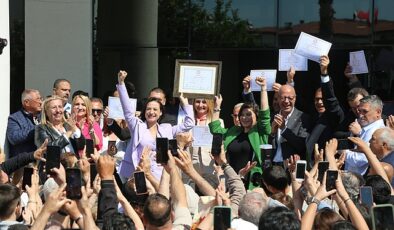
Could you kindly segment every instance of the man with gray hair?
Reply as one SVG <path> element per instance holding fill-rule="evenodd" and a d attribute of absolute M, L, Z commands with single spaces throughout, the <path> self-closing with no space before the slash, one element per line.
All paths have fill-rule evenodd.
<path fill-rule="evenodd" d="M 231 226 L 235 229 L 242 229 L 257 230 L 258 222 L 259 224 L 259 219 L 262 214 L 268 207 L 268 202 L 261 193 L 257 192 L 247 192 L 244 196 L 240 202 L 238 210 L 239 218 L 233 220 Z"/>
<path fill-rule="evenodd" d="M 372 135 L 377 129 L 385 127 L 384 122 L 382 118 L 382 113 L 383 103 L 379 97 L 375 95 L 370 95 L 360 99 L 360 103 L 357 108 L 358 117 L 355 122 L 351 123 L 349 126 L 349 130 L 353 136 L 358 136 L 364 141 L 368 143 L 371 139 Z M 348 150 L 346 150 L 345 166 L 345 170 L 346 170 L 358 173 L 362 175 L 366 173 L 368 166 L 368 161 L 365 154 Z"/>
<path fill-rule="evenodd" d="M 40 116 L 42 100 L 41 96 L 39 91 L 34 89 L 25 89 L 22 94 L 21 99 L 22 105 L 22 109 L 10 115 L 9 114 L 7 129 L 6 133 L 7 139 L 10 145 L 10 158 L 24 152 L 31 152 L 36 150 L 36 146 L 34 143 L 34 139 L 35 125 L 39 124 L 40 120 Z"/>
<path fill-rule="evenodd" d="M 394 167 L 394 131 L 387 127 L 382 128 L 378 129 L 373 133 L 371 140 L 370 138 L 370 147 L 372 151 L 377 157 L 379 161 L 387 163 Z M 391 185 L 394 186 L 394 177 L 391 182 Z"/>

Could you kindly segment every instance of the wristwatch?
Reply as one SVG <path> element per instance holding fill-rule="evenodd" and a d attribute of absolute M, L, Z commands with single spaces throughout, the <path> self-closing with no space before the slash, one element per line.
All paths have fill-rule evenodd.
<path fill-rule="evenodd" d="M 316 204 L 318 207 L 321 201 L 315 197 L 314 196 L 312 197 L 308 197 L 306 198 L 306 202 L 309 206 L 311 203 L 316 203 Z"/>

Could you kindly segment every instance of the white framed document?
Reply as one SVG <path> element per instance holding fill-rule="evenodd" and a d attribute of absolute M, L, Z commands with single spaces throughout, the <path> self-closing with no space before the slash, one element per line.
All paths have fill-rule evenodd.
<path fill-rule="evenodd" d="M 287 71 L 292 67 L 297 71 L 307 71 L 308 69 L 308 59 L 300 55 L 296 54 L 294 49 L 279 49 L 278 70 L 281 71 Z"/>
<path fill-rule="evenodd" d="M 109 113 L 108 118 L 115 119 L 125 119 L 123 111 L 119 97 L 108 97 L 108 101 Z M 133 113 L 133 115 L 135 115 L 137 103 L 137 99 L 133 98 L 129 98 L 129 102 L 131 105 Z"/>
<path fill-rule="evenodd" d="M 193 142 L 192 147 L 197 147 L 212 146 L 212 143 L 213 135 L 210 133 L 209 126 L 195 126 L 192 128 Z"/>
<path fill-rule="evenodd" d="M 350 52 L 349 55 L 349 63 L 352 68 L 352 74 L 364 74 L 369 72 L 366 60 L 364 51 L 362 50 L 360 51 Z"/>
<path fill-rule="evenodd" d="M 267 91 L 273 91 L 273 84 L 275 83 L 276 79 L 277 70 L 273 69 L 267 69 L 265 70 L 251 70 L 250 73 L 251 81 L 250 83 L 252 92 L 253 91 L 261 91 L 261 87 L 255 81 L 257 77 L 264 77 L 266 80 L 267 87 Z"/>
<path fill-rule="evenodd" d="M 332 43 L 326 41 L 306 33 L 302 32 L 301 33 L 298 39 L 295 49 L 295 53 L 302 56 L 319 63 L 320 61 L 320 57 L 324 55 L 328 55 L 330 49 L 332 45 Z"/>
<path fill-rule="evenodd" d="M 191 98 L 214 98 L 214 96 L 218 95 L 220 91 L 221 67 L 222 62 L 218 61 L 190 60 L 186 60 L 176 59 L 174 83 L 173 96 L 178 97 L 183 92 L 184 97 Z"/>

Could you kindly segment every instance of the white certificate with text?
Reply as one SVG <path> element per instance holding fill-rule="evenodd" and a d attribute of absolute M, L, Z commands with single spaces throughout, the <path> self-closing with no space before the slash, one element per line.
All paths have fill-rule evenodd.
<path fill-rule="evenodd" d="M 267 87 L 267 91 L 273 91 L 272 87 L 276 80 L 276 78 L 277 70 L 272 69 L 268 69 L 266 70 L 251 70 L 250 72 L 251 82 L 250 82 L 252 92 L 253 91 L 261 91 L 261 87 L 255 81 L 257 77 L 264 77 L 266 80 Z"/>
<path fill-rule="evenodd" d="M 121 105 L 120 98 L 116 97 L 109 97 L 108 100 L 109 113 L 108 118 L 117 119 L 125 119 L 124 116 L 123 110 Z M 137 102 L 137 99 L 133 98 L 129 98 L 129 103 L 130 103 L 132 107 L 133 115 L 135 115 Z"/>
<path fill-rule="evenodd" d="M 360 74 L 369 73 L 368 68 L 364 52 L 363 50 L 359 51 L 351 52 L 349 54 L 349 63 L 352 68 L 352 74 Z"/>
<path fill-rule="evenodd" d="M 295 53 L 302 56 L 319 63 L 320 61 L 320 57 L 324 55 L 328 55 L 330 49 L 332 45 L 332 43 L 326 41 L 306 33 L 302 32 L 301 33 L 298 39 L 295 49 Z"/>
<path fill-rule="evenodd" d="M 216 73 L 217 69 L 214 67 L 192 66 L 184 65 L 180 67 L 180 74 L 179 87 L 178 92 L 202 94 L 215 94 L 215 87 Z"/>
<path fill-rule="evenodd" d="M 308 59 L 295 53 L 294 49 L 280 49 L 279 51 L 278 70 L 281 71 L 288 71 L 292 65 L 296 71 L 307 71 L 308 69 Z"/>
<path fill-rule="evenodd" d="M 210 133 L 209 126 L 194 126 L 192 130 L 193 139 L 193 143 L 192 146 L 195 147 L 211 146 L 212 144 L 213 135 Z"/>

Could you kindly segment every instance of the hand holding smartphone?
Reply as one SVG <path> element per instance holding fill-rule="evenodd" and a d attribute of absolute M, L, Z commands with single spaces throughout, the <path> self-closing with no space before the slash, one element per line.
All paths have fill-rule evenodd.
<path fill-rule="evenodd" d="M 109 140 L 108 142 L 108 146 L 107 151 L 108 155 L 112 156 L 116 155 L 117 152 L 116 141 L 113 141 Z"/>
<path fill-rule="evenodd" d="M 338 171 L 336 170 L 329 170 L 327 171 L 326 180 L 326 191 L 330 191 L 336 188 L 335 183 L 338 177 Z"/>
<path fill-rule="evenodd" d="M 211 150 L 211 154 L 214 156 L 219 156 L 221 153 L 221 147 L 223 140 L 223 135 L 221 134 L 215 134 L 217 133 L 213 134 L 212 145 Z"/>
<path fill-rule="evenodd" d="M 217 206 L 215 207 L 214 208 L 214 230 L 226 230 L 230 228 L 231 228 L 231 209 L 230 207 L 222 206 Z"/>
<path fill-rule="evenodd" d="M 372 207 L 372 220 L 373 230 L 392 230 L 394 225 L 394 206 L 391 204 L 381 204 Z"/>
<path fill-rule="evenodd" d="M 136 195 L 145 194 L 148 192 L 147 189 L 145 175 L 145 173 L 141 171 L 137 171 L 135 172 L 134 173 L 134 179 L 136 191 Z"/>
<path fill-rule="evenodd" d="M 360 189 L 360 200 L 362 204 L 364 204 L 369 207 L 369 208 L 373 206 L 373 198 L 372 187 L 368 186 L 361 186 Z"/>
<path fill-rule="evenodd" d="M 45 165 L 45 169 L 47 174 L 50 174 L 51 170 L 51 169 L 60 167 L 60 160 L 61 148 L 58 146 L 47 146 L 46 160 Z"/>
<path fill-rule="evenodd" d="M 85 153 L 87 158 L 91 158 L 91 154 L 94 154 L 94 143 L 92 139 L 86 139 L 86 146 Z"/>
<path fill-rule="evenodd" d="M 169 148 L 171 152 L 171 153 L 174 157 L 178 157 L 178 155 L 177 148 L 178 150 L 177 140 L 175 139 L 170 139 L 172 140 L 168 140 L 169 144 Z"/>
<path fill-rule="evenodd" d="M 318 163 L 318 180 L 321 184 L 323 182 L 324 174 L 328 169 L 329 167 L 329 162 L 327 161 L 322 161 Z"/>
<path fill-rule="evenodd" d="M 168 138 L 156 138 L 156 159 L 157 163 L 166 164 L 167 164 L 168 160 L 169 160 L 168 153 L 169 145 Z"/>
<path fill-rule="evenodd" d="M 30 188 L 32 183 L 31 178 L 34 172 L 34 169 L 29 167 L 25 167 L 24 169 L 23 176 L 22 186 L 22 190 L 25 191 L 25 188 L 27 184 Z"/>

